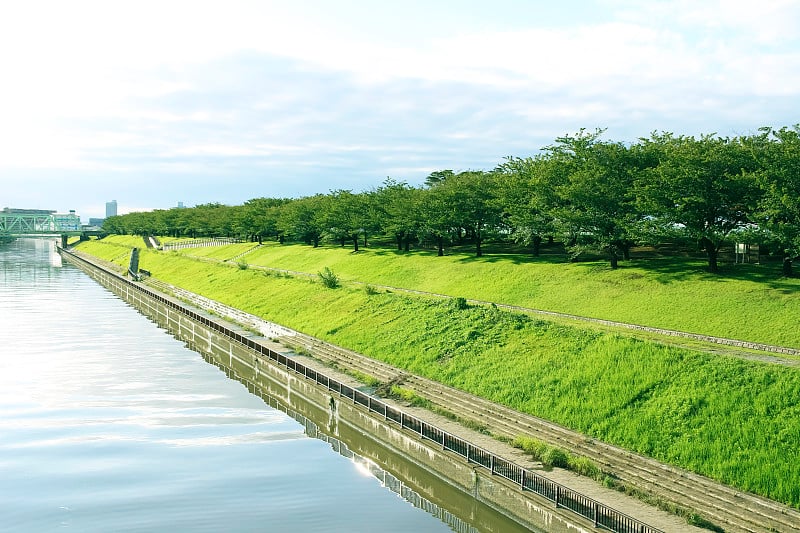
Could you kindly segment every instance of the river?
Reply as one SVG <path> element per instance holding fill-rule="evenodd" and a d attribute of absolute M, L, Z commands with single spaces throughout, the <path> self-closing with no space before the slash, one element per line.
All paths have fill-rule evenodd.
<path fill-rule="evenodd" d="M 218 531 L 431 532 L 455 530 L 455 525 L 440 518 L 448 513 L 430 504 L 416 507 L 386 484 L 387 475 L 334 451 L 330 442 L 311 437 L 303 425 L 233 380 L 75 268 L 60 262 L 52 241 L 24 239 L 0 247 L 0 531 Z M 458 531 L 480 531 L 468 524 L 456 520 Z"/>

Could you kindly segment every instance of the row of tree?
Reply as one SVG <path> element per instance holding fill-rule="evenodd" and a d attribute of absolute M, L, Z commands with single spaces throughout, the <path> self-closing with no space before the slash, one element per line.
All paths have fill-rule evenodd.
<path fill-rule="evenodd" d="M 590 251 L 605 253 L 614 268 L 634 245 L 684 239 L 697 243 L 707 256 L 709 271 L 717 272 L 719 249 L 734 238 L 739 242 L 760 242 L 783 254 L 783 274 L 792 274 L 792 260 L 800 255 L 800 126 L 762 129 L 757 134 L 730 138 L 707 134 L 698 138 L 659 132 L 630 144 L 601 140 L 604 130 L 585 131 L 561 137 L 532 157 L 508 157 L 492 171 L 434 171 L 420 188 L 387 178 L 379 187 L 360 193 L 342 190 L 295 199 L 256 198 L 238 206 L 215 204 L 110 217 L 103 224 L 108 233 L 186 236 L 237 236 L 260 240 L 266 237 L 295 240 L 317 246 L 325 239 L 352 244 L 356 251 L 373 236 L 390 235 L 402 250 L 422 241 L 436 245 L 440 256 L 446 244 L 470 241 L 480 257 L 485 239 L 498 237 L 529 245 L 537 256 L 543 239 L 561 239 L 572 254 Z"/>

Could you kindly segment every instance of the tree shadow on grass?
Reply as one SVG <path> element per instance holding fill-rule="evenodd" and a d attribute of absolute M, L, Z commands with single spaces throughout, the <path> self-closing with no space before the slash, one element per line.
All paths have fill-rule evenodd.
<path fill-rule="evenodd" d="M 722 283 L 729 281 L 751 281 L 785 294 L 800 294 L 800 279 L 782 277 L 780 262 L 768 260 L 760 264 L 735 264 L 721 260 L 719 266 L 719 272 L 715 274 L 708 271 L 706 258 L 701 254 L 676 255 L 634 251 L 632 259 L 620 261 L 618 270 L 620 281 L 645 276 L 656 283 L 667 284 L 693 280 L 704 280 Z M 612 272 L 608 259 L 600 255 L 591 256 L 584 254 L 571 262 L 561 244 L 543 245 L 539 256 L 534 256 L 531 249 L 516 245 L 489 243 L 484 246 L 484 254 L 477 258 L 473 244 L 455 245 L 446 248 L 445 255 L 454 258 L 458 264 L 486 263 L 490 264 L 507 263 L 518 265 L 528 264 L 569 265 L 593 273 Z M 372 246 L 361 249 L 366 253 L 380 257 L 425 257 L 434 260 L 438 257 L 436 249 L 416 247 L 407 252 L 388 246 Z"/>
<path fill-rule="evenodd" d="M 708 272 L 707 262 L 703 258 L 687 257 L 666 257 L 643 258 L 621 261 L 617 271 L 623 273 L 627 271 L 633 276 L 635 271 L 646 271 L 640 275 L 645 275 L 650 279 L 662 284 L 668 284 L 685 281 L 698 280 L 720 283 L 736 281 L 748 281 L 762 285 L 786 294 L 800 293 L 800 279 L 783 277 L 779 266 L 770 262 L 763 264 L 737 264 L 721 262 L 717 273 Z M 577 267 L 582 267 L 596 273 L 612 271 L 608 264 L 599 261 L 575 262 Z"/>
<path fill-rule="evenodd" d="M 534 255 L 532 248 L 524 246 L 504 243 L 488 243 L 483 246 L 483 256 L 476 257 L 474 245 L 462 245 L 450 247 L 448 255 L 459 255 L 459 263 L 495 263 L 507 261 L 516 264 L 564 264 L 568 262 L 568 257 L 563 247 L 559 244 L 543 244 L 540 249 L 539 255 Z"/>
<path fill-rule="evenodd" d="M 437 254 L 436 250 L 420 249 L 418 248 L 407 251 L 388 248 L 370 248 L 364 250 L 369 252 L 373 255 L 380 257 L 408 257 L 412 256 L 431 257 L 435 258 Z"/>

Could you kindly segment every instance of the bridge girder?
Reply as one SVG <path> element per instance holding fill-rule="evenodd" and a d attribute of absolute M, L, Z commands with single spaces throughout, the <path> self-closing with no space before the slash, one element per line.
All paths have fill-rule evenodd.
<path fill-rule="evenodd" d="M 68 223 L 66 228 L 57 215 L 50 214 L 6 213 L 0 213 L 0 233 L 10 234 L 15 236 L 39 234 L 58 234 L 66 232 L 80 232 L 80 219 L 77 219 L 77 225 L 73 219 Z"/>

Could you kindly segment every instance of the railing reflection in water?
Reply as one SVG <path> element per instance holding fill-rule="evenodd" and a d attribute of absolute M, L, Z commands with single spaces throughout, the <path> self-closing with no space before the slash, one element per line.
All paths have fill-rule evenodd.
<path fill-rule="evenodd" d="M 242 382 L 250 392 L 256 394 L 261 398 L 271 407 L 285 413 L 298 422 L 304 427 L 304 431 L 309 437 L 321 440 L 329 444 L 331 449 L 353 462 L 360 472 L 370 475 L 380 481 L 381 485 L 398 495 L 415 507 L 419 508 L 436 517 L 457 533 L 481 533 L 474 527 L 449 511 L 421 495 L 402 481 L 382 468 L 373 461 L 354 452 L 342 441 L 321 431 L 317 424 L 302 414 L 269 395 L 262 392 L 259 386 L 214 359 L 211 355 L 203 354 L 204 359 L 224 371 L 229 378 Z"/>

